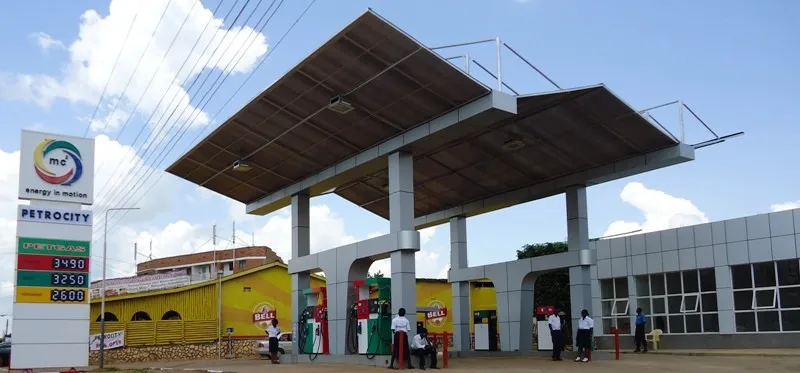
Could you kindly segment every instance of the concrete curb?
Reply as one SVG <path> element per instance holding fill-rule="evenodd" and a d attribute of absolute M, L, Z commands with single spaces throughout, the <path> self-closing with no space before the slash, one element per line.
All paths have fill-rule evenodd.
<path fill-rule="evenodd" d="M 677 356 L 706 357 L 800 357 L 800 350 L 797 354 L 777 353 L 764 352 L 752 353 L 731 352 L 721 351 L 662 351 L 650 351 L 642 355 L 654 355 Z M 627 355 L 638 354 L 631 351 L 620 351 L 620 354 Z M 614 355 L 614 351 L 603 350 L 597 352 L 606 352 L 610 355 Z"/>
<path fill-rule="evenodd" d="M 188 368 L 158 368 L 152 367 L 154 368 L 148 368 L 145 370 L 160 371 L 190 371 L 197 372 L 218 373 L 237 373 L 232 371 L 212 370 L 197 368 L 198 369 Z"/>

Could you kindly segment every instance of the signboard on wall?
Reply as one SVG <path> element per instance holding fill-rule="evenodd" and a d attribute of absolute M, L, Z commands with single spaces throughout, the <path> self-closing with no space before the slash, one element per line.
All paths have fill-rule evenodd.
<path fill-rule="evenodd" d="M 32 369 L 88 366 L 89 285 L 93 211 L 81 209 L 83 205 L 91 205 L 93 200 L 94 168 L 94 140 L 27 131 L 23 131 L 20 153 L 19 199 L 30 201 L 30 205 L 19 205 L 17 215 L 17 243 L 13 321 L 15 326 L 11 349 L 10 369 Z M 47 345 L 47 354 L 42 353 L 42 345 Z"/>
<path fill-rule="evenodd" d="M 271 320 L 277 318 L 277 313 L 276 309 L 272 304 L 265 302 L 257 304 L 254 308 L 252 320 L 254 325 L 261 329 L 266 330 L 271 324 Z"/>
<path fill-rule="evenodd" d="M 124 347 L 125 335 L 124 329 L 123 331 L 119 331 L 107 333 L 105 333 L 104 344 L 104 350 L 114 349 Z M 100 348 L 101 334 L 94 334 L 90 336 L 89 343 L 89 347 L 90 351 L 99 351 Z"/>
<path fill-rule="evenodd" d="M 135 276 L 124 278 L 112 279 L 106 281 L 106 296 L 110 297 L 142 292 L 162 290 L 185 286 L 190 284 L 190 276 L 183 270 L 179 270 L 170 272 L 150 275 Z M 91 298 L 100 298 L 103 282 L 99 281 L 91 284 Z"/>
<path fill-rule="evenodd" d="M 21 141 L 19 184 L 19 199 L 66 202 L 88 205 L 93 204 L 94 172 L 94 139 L 89 139 L 27 131 L 23 131 Z"/>

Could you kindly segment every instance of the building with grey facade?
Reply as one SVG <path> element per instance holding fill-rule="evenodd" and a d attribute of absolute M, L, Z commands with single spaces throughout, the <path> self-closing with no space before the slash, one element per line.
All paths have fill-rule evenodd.
<path fill-rule="evenodd" d="M 600 347 L 611 347 L 614 329 L 619 328 L 622 335 L 631 335 L 637 307 L 641 307 L 647 315 L 646 332 L 661 328 L 665 348 L 701 348 L 800 347 L 800 210 L 796 209 L 635 235 L 591 242 L 589 247 L 596 251 L 596 265 L 591 267 L 593 307 Z M 623 346 L 630 347 L 634 340 L 623 337 Z"/>

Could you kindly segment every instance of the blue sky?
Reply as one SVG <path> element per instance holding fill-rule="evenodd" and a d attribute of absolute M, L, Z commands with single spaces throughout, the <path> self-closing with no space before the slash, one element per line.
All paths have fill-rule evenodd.
<path fill-rule="evenodd" d="M 237 219 L 237 239 L 268 245 L 285 254 L 288 241 L 288 218 L 284 211 L 265 217 L 244 217 L 243 207 L 161 172 L 179 156 L 199 133 L 207 133 L 369 6 L 428 46 L 433 46 L 500 36 L 564 88 L 603 83 L 636 108 L 646 108 L 677 99 L 682 99 L 721 135 L 745 130 L 746 136 L 698 151 L 694 162 L 589 188 L 590 235 L 602 236 L 612 225 L 650 230 L 767 212 L 776 204 L 800 204 L 796 144 L 800 134 L 794 110 L 800 100 L 796 88 L 800 83 L 800 31 L 797 24 L 800 3 L 792 1 L 572 1 L 504 0 L 482 1 L 318 1 L 273 53 L 274 45 L 309 2 L 286 0 L 242 62 L 204 109 L 210 124 L 195 121 L 179 144 L 161 162 L 147 161 L 141 170 L 151 170 L 151 179 L 135 198 L 144 211 L 119 217 L 119 223 L 110 224 L 112 275 L 130 274 L 133 268 L 133 243 L 146 248 L 152 238 L 155 257 L 209 249 L 210 225 L 217 222 L 219 235 L 230 239 L 232 220 Z M 0 11 L 0 49 L 7 51 L 0 61 L 0 116 L 5 136 L 0 136 L 0 158 L 7 163 L 18 159 L 19 129 L 26 128 L 83 136 L 120 47 L 125 45 L 110 97 L 104 100 L 89 136 L 104 135 L 119 142 L 98 139 L 99 170 L 96 189 L 114 190 L 95 210 L 120 202 L 138 179 L 128 168 L 148 158 L 141 145 L 154 126 L 146 126 L 148 100 L 135 111 L 136 96 L 123 94 L 121 88 L 134 71 L 135 62 L 144 54 L 143 70 L 138 70 L 132 86 L 140 86 L 154 74 L 163 54 L 143 51 L 167 1 L 147 1 L 140 9 L 136 0 L 113 0 L 110 13 L 108 0 L 60 2 L 30 0 Z M 514 259 L 515 250 L 526 243 L 565 239 L 566 233 L 564 198 L 555 197 L 468 220 L 470 265 Z M 387 223 L 335 196 L 313 199 L 312 240 L 319 250 L 389 230 Z M 5 163 L 0 171 L 0 221 L 5 239 L 0 239 L 4 256 L 13 253 L 13 228 L 17 165 Z M 426 231 L 420 269 L 426 277 L 441 274 L 448 261 L 448 226 Z M 504 54 L 504 80 L 519 92 L 531 93 L 553 89 L 546 82 L 508 53 Z M 173 0 L 153 45 L 166 50 L 193 3 L 189 0 Z M 444 51 L 446 56 L 470 53 L 481 63 L 494 70 L 494 47 L 488 45 Z M 709 138 L 698 122 L 687 119 L 686 142 L 695 143 Z M 197 35 L 176 38 L 185 54 L 167 55 L 168 67 L 184 60 Z M 677 110 L 665 108 L 652 113 L 672 131 L 677 134 Z M 263 42 L 270 55 L 226 106 L 222 106 L 264 56 Z M 99 126 L 119 97 L 121 104 L 109 126 Z M 121 43 L 136 11 L 140 12 L 128 43 Z M 217 8 L 217 0 L 208 0 L 192 10 Z M 252 26 L 270 1 L 264 1 L 248 24 Z M 225 3 L 215 16 L 222 19 L 234 1 Z M 208 19 L 192 17 L 189 24 L 202 28 Z M 9 296 L 10 276 L 5 276 L 3 295 Z M 164 91 L 150 90 L 147 97 L 160 97 Z M 156 81 L 167 86 L 174 73 Z M 210 65 L 202 74 L 221 70 Z M 120 124 L 132 114 L 123 132 Z M 165 146 L 156 141 L 151 149 Z M 490 78 L 477 76 L 492 85 Z"/>

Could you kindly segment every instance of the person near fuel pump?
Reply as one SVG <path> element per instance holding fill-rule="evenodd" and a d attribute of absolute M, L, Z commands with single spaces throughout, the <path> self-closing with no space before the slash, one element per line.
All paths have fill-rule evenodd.
<path fill-rule="evenodd" d="M 407 362 L 407 369 L 414 369 L 411 363 L 409 347 L 408 334 L 410 331 L 410 322 L 405 316 L 406 312 L 405 308 L 400 308 L 396 317 L 391 321 L 391 329 L 393 333 L 393 348 L 391 361 L 388 368 L 391 369 L 398 369 L 394 366 L 394 362 L 402 358 Z M 403 343 L 404 350 L 404 356 L 399 356 L 400 343 Z M 400 339 L 400 332 L 403 332 L 403 340 Z"/>
<path fill-rule="evenodd" d="M 279 338 L 281 330 L 278 326 L 278 321 L 276 317 L 271 320 L 271 325 L 267 328 L 266 332 L 268 336 L 268 347 L 272 364 L 280 364 L 279 357 Z"/>
<path fill-rule="evenodd" d="M 564 343 L 564 337 L 563 332 L 565 324 L 563 320 L 559 315 L 557 308 L 548 318 L 548 325 L 551 333 L 551 337 L 553 346 L 552 355 L 552 361 L 562 361 L 561 352 L 563 351 Z"/>
<path fill-rule="evenodd" d="M 643 311 L 640 307 L 636 309 L 635 330 L 634 336 L 635 342 L 635 353 L 641 352 L 646 353 L 647 351 L 647 344 L 645 336 L 645 329 L 646 319 Z"/>
<path fill-rule="evenodd" d="M 584 309 L 581 312 L 581 317 L 578 321 L 578 329 L 575 343 L 578 350 L 577 356 L 575 360 L 577 362 L 589 362 L 589 352 L 591 349 L 593 334 L 593 330 L 594 324 L 593 320 L 589 315 L 588 311 Z"/>
<path fill-rule="evenodd" d="M 418 356 L 420 370 L 425 370 L 425 356 L 431 356 L 430 369 L 439 369 L 437 366 L 437 351 L 428 338 L 427 331 L 424 327 L 423 329 L 418 330 L 418 334 L 413 337 L 411 348 L 414 355 Z"/>

